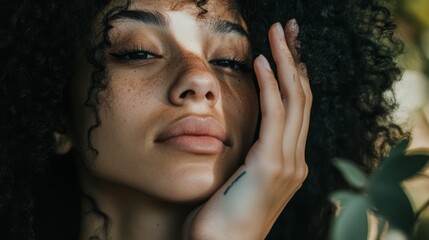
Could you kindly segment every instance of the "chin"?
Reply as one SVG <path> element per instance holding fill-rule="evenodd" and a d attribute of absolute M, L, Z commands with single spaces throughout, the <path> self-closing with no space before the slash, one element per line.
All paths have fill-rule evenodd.
<path fill-rule="evenodd" d="M 187 203 L 200 202 L 208 200 L 224 183 L 227 179 L 213 175 L 213 171 L 209 172 L 203 172 L 186 175 L 174 179 L 170 183 L 161 194 L 161 198 L 163 198 L 167 201 L 172 202 L 180 202 Z"/>

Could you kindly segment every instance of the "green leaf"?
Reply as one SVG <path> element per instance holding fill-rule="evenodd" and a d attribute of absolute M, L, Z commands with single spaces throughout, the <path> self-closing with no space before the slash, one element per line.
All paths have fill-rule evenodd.
<path fill-rule="evenodd" d="M 415 175 L 419 172 L 425 167 L 429 160 L 429 155 L 407 155 L 401 154 L 403 155 L 398 155 L 393 159 L 389 159 L 381 165 L 379 170 L 373 174 L 383 181 L 395 182 L 398 183 Z"/>
<path fill-rule="evenodd" d="M 367 199 L 363 196 L 359 196 L 354 198 L 344 206 L 338 217 L 335 219 L 332 230 L 331 235 L 333 240 L 367 240 L 368 230 L 368 222 L 367 213 L 369 204 Z"/>
<path fill-rule="evenodd" d="M 385 161 L 388 159 L 393 159 L 397 156 L 402 155 L 404 155 L 405 152 L 408 147 L 409 143 L 409 140 L 407 139 L 405 139 L 394 145 L 390 151 L 386 160 L 383 161 Z"/>
<path fill-rule="evenodd" d="M 399 185 L 391 182 L 382 181 L 378 181 L 375 178 L 375 181 L 371 181 L 368 191 L 368 197 L 375 207 L 380 215 L 384 216 L 391 226 L 398 229 L 407 234 L 410 234 L 413 228 L 414 222 L 415 221 L 414 212 L 411 204 L 407 196 Z"/>
<path fill-rule="evenodd" d="M 348 191 L 337 191 L 330 195 L 330 201 L 333 203 L 340 203 L 342 207 L 346 205 L 355 198 L 359 197 L 361 195 Z"/>
<path fill-rule="evenodd" d="M 418 152 L 412 153 L 405 155 L 406 148 L 407 148 L 409 143 L 408 140 L 403 140 L 392 148 L 387 158 L 385 158 L 379 168 L 375 171 L 373 175 L 377 175 L 379 177 L 384 181 L 400 182 L 413 176 L 417 173 L 422 170 L 424 166 L 428 163 L 429 159 L 429 152 Z"/>
<path fill-rule="evenodd" d="M 333 161 L 333 163 L 341 173 L 348 183 L 353 186 L 359 189 L 363 189 L 367 182 L 367 178 L 365 174 L 357 167 L 357 165 L 350 161 L 345 159 L 337 158 Z"/>

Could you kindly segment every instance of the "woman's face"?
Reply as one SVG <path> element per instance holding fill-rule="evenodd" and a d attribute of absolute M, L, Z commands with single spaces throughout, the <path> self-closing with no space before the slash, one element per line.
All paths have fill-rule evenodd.
<path fill-rule="evenodd" d="M 73 119 L 72 131 L 73 147 L 77 155 L 83 185 L 98 187 L 105 185 L 122 187 L 168 201 L 196 201 L 205 199 L 221 186 L 242 162 L 252 142 L 257 123 L 258 111 L 257 95 L 251 77 L 251 51 L 244 21 L 232 7 L 231 1 L 211 0 L 204 7 L 209 12 L 199 16 L 202 12 L 193 1 L 182 1 L 134 0 L 129 9 L 117 15 L 112 23 L 113 28 L 108 32 L 112 45 L 106 48 L 108 88 L 100 94 L 99 114 L 102 124 L 93 131 L 91 142 L 99 154 L 94 158 L 88 150 L 87 134 L 89 129 L 95 122 L 94 113 L 84 105 L 92 69 L 83 66 L 72 83 Z M 101 31 L 99 25 L 94 31 Z"/>

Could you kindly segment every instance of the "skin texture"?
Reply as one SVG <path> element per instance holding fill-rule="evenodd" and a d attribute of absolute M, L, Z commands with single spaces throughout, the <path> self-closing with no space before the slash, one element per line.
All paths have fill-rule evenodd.
<path fill-rule="evenodd" d="M 90 204 L 83 199 L 81 239 L 87 239 L 91 236 L 106 234 L 114 239 L 175 239 L 182 235 L 184 239 L 261 239 L 266 236 L 275 220 L 308 174 L 304 153 L 311 108 L 311 93 L 304 65 L 295 62 L 298 56 L 294 49 L 298 28 L 295 22 L 289 22 L 284 30 L 280 24 L 273 25 L 269 32 L 270 43 L 278 74 L 278 82 L 264 56 L 256 57 L 254 67 L 260 90 L 260 101 L 262 120 L 258 140 L 251 147 L 258 117 L 258 100 L 250 72 L 218 61 L 237 58 L 246 62 L 252 61 L 248 38 L 235 32 L 214 32 L 209 29 L 215 20 L 228 21 L 247 29 L 243 22 L 228 6 L 227 1 L 211 1 L 206 7 L 209 14 L 202 19 L 198 17 L 198 11 L 193 2 L 157 1 L 135 1 L 129 10 L 159 11 L 167 20 L 164 26 L 127 19 L 114 20 L 110 36 L 113 45 L 106 49 L 107 63 L 108 89 L 102 93 L 99 109 L 102 124 L 93 131 L 92 143 L 99 153 L 95 158 L 87 148 L 86 133 L 94 120 L 91 113 L 84 105 L 90 71 L 90 67 L 82 67 L 75 77 L 71 87 L 72 117 L 65 119 L 71 134 L 56 133 L 57 153 L 64 154 L 73 151 L 76 157 L 82 191 L 93 198 L 112 223 L 108 233 L 101 233 L 102 222 L 90 213 Z"/>
<path fill-rule="evenodd" d="M 265 239 L 275 220 L 306 177 L 308 169 L 305 160 L 304 151 L 312 101 L 312 95 L 310 90 L 305 66 L 295 61 L 297 54 L 293 47 L 289 50 L 288 46 L 296 46 L 296 38 L 299 28 L 293 20 L 287 23 L 284 30 L 279 23 L 273 25 L 269 32 L 270 43 L 279 76 L 277 81 L 264 56 L 259 56 L 255 61 L 254 65 L 260 89 L 262 120 L 260 132 L 260 137 L 252 147 L 247 156 L 245 162 L 219 191 L 197 212 L 196 217 L 191 214 L 190 239 L 260 239 Z M 240 177 L 240 181 L 236 182 L 233 190 L 224 198 L 221 193 L 233 182 Z M 244 171 L 246 176 L 241 177 Z M 287 32 L 288 38 L 284 38 Z M 246 229 L 245 233 L 242 229 Z"/>
<path fill-rule="evenodd" d="M 392 84 L 400 78 L 400 71 L 392 60 L 401 48 L 393 34 L 395 28 L 388 11 L 376 0 L 352 1 L 333 0 L 325 1 L 277 1 L 267 0 L 249 1 L 237 1 L 249 30 L 254 54 L 263 53 L 274 67 L 270 52 L 267 34 L 269 26 L 276 21 L 284 22 L 295 17 L 299 24 L 300 58 L 307 66 L 314 98 L 306 154 L 306 161 L 309 167 L 309 175 L 304 184 L 287 205 L 266 239 L 327 239 L 333 212 L 328 196 L 333 191 L 346 188 L 346 183 L 331 164 L 333 157 L 349 158 L 368 173 L 397 138 L 398 127 L 389 120 L 396 102 L 382 97 L 391 90 Z M 64 131 L 73 131 L 62 126 L 58 114 L 60 110 L 72 115 L 68 104 L 72 74 L 76 74 L 76 68 L 83 72 L 81 81 L 86 84 L 109 78 L 88 77 L 88 72 L 96 72 L 105 66 L 104 62 L 100 65 L 92 61 L 91 68 L 83 69 L 87 59 L 93 59 L 99 56 L 92 52 L 99 41 L 90 41 L 89 36 L 101 34 L 106 25 L 101 23 L 102 13 L 114 6 L 123 6 L 124 0 L 105 8 L 109 1 L 72 0 L 68 1 L 18 1 L 5 1 L 0 9 L 0 50 L 1 54 L 0 75 L 0 103 L 1 107 L 0 148 L 0 231 L 3 239 L 79 239 L 81 188 L 77 186 L 74 149 L 64 156 L 54 155 L 53 146 L 67 150 L 67 144 L 59 145 L 54 143 L 53 132 L 58 131 L 60 141 L 64 136 Z M 109 211 L 106 219 L 107 229 L 113 229 L 119 222 Z M 250 176 L 248 172 L 232 185 L 225 197 L 230 196 L 240 183 Z M 92 209 L 97 222 L 106 216 Z M 199 0 L 201 14 L 206 0 Z M 76 59 L 76 50 L 81 50 L 83 56 Z M 89 116 L 96 117 L 97 104 Z"/>
<path fill-rule="evenodd" d="M 236 57 L 250 61 L 250 51 L 247 39 L 236 34 L 218 34 L 209 38 L 206 26 L 195 20 L 195 13 L 191 14 L 180 11 L 168 11 L 169 6 L 162 13 L 169 18 L 170 26 L 166 29 L 132 20 L 116 20 L 111 31 L 112 46 L 106 50 L 109 81 L 108 90 L 102 93 L 100 109 L 101 126 L 94 131 L 92 142 L 99 154 L 94 162 L 83 161 L 98 177 L 112 179 L 130 186 L 136 190 L 145 192 L 168 201 L 193 201 L 206 198 L 226 179 L 239 164 L 245 153 L 250 146 L 256 126 L 257 112 L 257 96 L 251 78 L 250 72 L 243 72 L 219 66 L 210 62 L 219 59 Z M 190 152 L 162 141 L 166 132 L 181 122 L 189 118 L 196 119 L 204 125 L 218 125 L 226 134 L 222 149 L 214 154 L 201 148 L 201 152 Z M 92 114 L 82 107 L 85 100 L 86 89 L 81 89 L 85 84 L 78 80 L 88 79 L 89 70 L 85 76 L 78 76 L 71 92 L 81 92 L 74 100 L 74 131 L 73 141 L 81 158 L 92 159 L 87 149 L 86 133 L 93 122 Z M 139 52 L 148 51 L 156 56 L 144 56 L 137 60 L 122 60 L 111 55 L 121 55 L 130 50 Z M 223 41 L 234 43 L 227 46 L 219 45 Z M 190 3 L 186 9 L 195 7 Z M 82 115 L 86 116 L 83 123 L 81 119 Z M 141 9 L 137 3 L 135 9 Z"/>

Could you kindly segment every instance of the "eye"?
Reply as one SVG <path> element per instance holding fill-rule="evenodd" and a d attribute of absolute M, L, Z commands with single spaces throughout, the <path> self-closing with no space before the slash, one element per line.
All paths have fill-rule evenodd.
<path fill-rule="evenodd" d="M 246 72 L 250 71 L 250 67 L 248 65 L 247 61 L 238 60 L 232 59 L 222 59 L 218 60 L 214 60 L 210 62 L 211 64 L 224 68 L 228 68 L 235 71 Z"/>
<path fill-rule="evenodd" d="M 111 53 L 109 54 L 119 60 L 123 61 L 142 60 L 146 60 L 153 59 L 161 57 L 160 56 L 145 50 L 133 50 L 129 51 L 126 51 L 118 53 Z"/>

